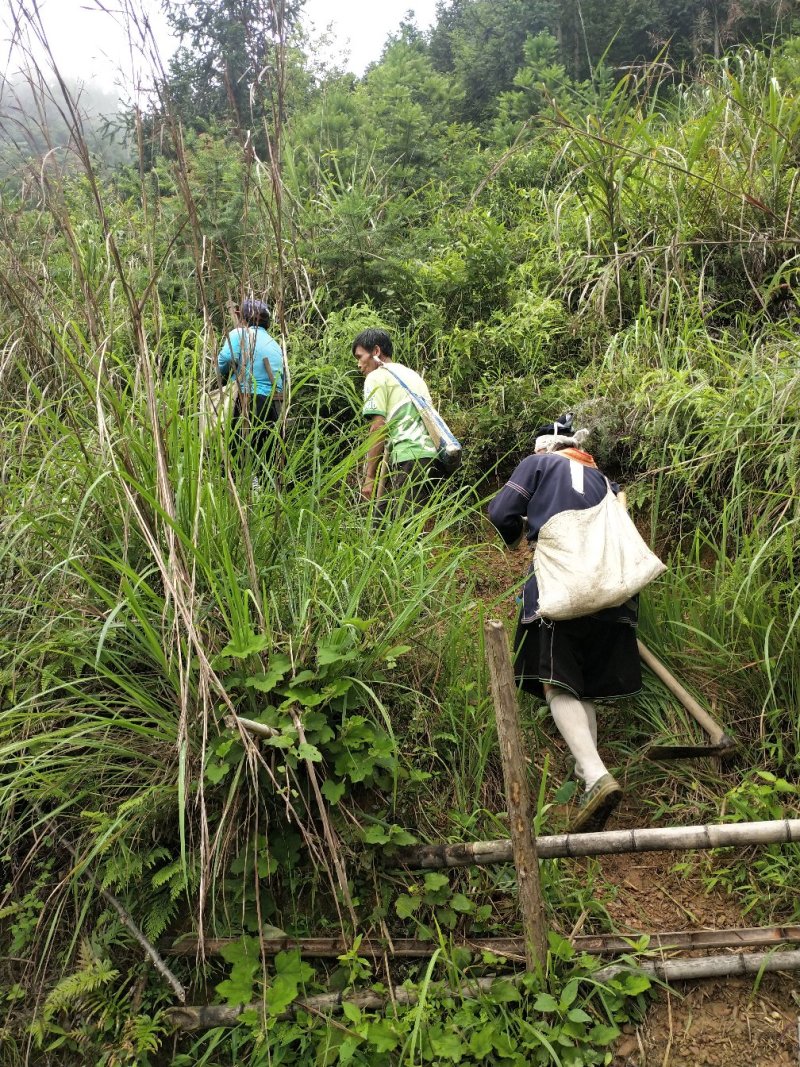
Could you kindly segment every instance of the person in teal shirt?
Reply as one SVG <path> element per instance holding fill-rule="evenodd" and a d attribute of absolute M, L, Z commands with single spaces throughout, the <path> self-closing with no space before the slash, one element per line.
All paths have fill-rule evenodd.
<path fill-rule="evenodd" d="M 270 437 L 270 427 L 278 421 L 282 410 L 284 370 L 283 354 L 279 345 L 268 332 L 271 316 L 268 305 L 263 300 L 245 299 L 235 310 L 237 325 L 227 336 L 219 353 L 217 363 L 220 376 L 224 383 L 234 373 L 239 386 L 239 393 L 233 413 L 234 435 L 234 450 L 238 456 L 245 441 L 257 456 L 265 458 L 265 449 Z"/>

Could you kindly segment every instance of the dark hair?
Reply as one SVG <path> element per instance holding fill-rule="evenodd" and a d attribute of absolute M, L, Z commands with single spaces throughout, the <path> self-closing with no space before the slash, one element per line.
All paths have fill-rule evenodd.
<path fill-rule="evenodd" d="M 388 334 L 384 330 L 376 328 L 370 328 L 361 332 L 355 339 L 352 344 L 352 353 L 355 354 L 356 348 L 361 347 L 370 352 L 376 347 L 380 348 L 382 354 L 388 358 L 392 358 L 393 348 L 392 342 Z"/>
<path fill-rule="evenodd" d="M 266 328 L 269 324 L 271 319 L 271 315 L 269 307 L 264 301 L 256 299 L 250 298 L 243 300 L 238 310 L 240 315 L 249 326 L 260 326 Z"/>

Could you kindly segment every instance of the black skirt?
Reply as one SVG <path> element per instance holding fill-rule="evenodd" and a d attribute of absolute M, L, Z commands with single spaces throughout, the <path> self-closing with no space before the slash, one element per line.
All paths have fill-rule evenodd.
<path fill-rule="evenodd" d="M 561 621 L 538 620 L 530 623 L 519 622 L 515 638 L 515 673 L 518 686 L 527 692 L 544 698 L 543 683 L 550 683 L 568 690 L 579 699 L 611 699 L 635 694 L 642 688 L 641 663 L 637 646 L 636 628 L 626 623 L 612 622 L 589 617 Z"/>

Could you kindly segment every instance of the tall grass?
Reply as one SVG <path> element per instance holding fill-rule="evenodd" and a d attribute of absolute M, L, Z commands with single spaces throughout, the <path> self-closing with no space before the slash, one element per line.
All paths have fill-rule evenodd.
<path fill-rule="evenodd" d="M 107 379 L 83 381 L 91 392 L 21 412 L 29 432 L 15 460 L 5 457 L 7 502 L 3 528 L 3 636 L 0 661 L 7 692 L 0 715 L 2 738 L 0 797 L 6 840 L 23 849 L 41 827 L 55 825 L 81 849 L 74 879 L 103 859 L 106 871 L 156 827 L 179 838 L 186 892 L 192 891 L 191 869 L 206 883 L 218 861 L 215 851 L 245 837 L 253 819 L 264 829 L 283 807 L 314 833 L 318 814 L 302 785 L 281 778 L 245 738 L 248 770 L 226 794 L 210 789 L 202 770 L 230 712 L 256 718 L 291 703 L 258 689 L 258 679 L 281 654 L 291 662 L 281 681 L 305 678 L 307 707 L 325 710 L 334 731 L 345 730 L 349 709 L 362 709 L 391 735 L 391 666 L 399 655 L 414 661 L 417 684 L 424 686 L 469 592 L 461 577 L 467 547 L 447 534 L 464 514 L 464 500 L 436 493 L 429 507 L 380 520 L 358 496 L 357 470 L 364 451 L 359 423 L 329 424 L 319 411 L 337 392 L 353 412 L 354 390 L 334 371 L 298 379 L 286 439 L 273 442 L 278 459 L 266 470 L 251 457 L 232 465 L 224 442 L 200 440 L 197 422 L 197 341 L 194 347 L 162 355 L 174 369 L 163 377 L 158 396 L 173 513 L 165 511 L 158 487 L 158 459 L 143 387 L 124 367 L 117 368 L 125 388 L 118 394 Z M 93 422 L 102 411 L 106 437 L 102 441 Z M 256 471 L 262 486 L 255 495 L 249 486 Z M 324 663 L 340 663 L 339 673 L 322 670 Z M 272 791 L 260 796 L 265 775 Z M 242 684 L 243 670 L 255 685 Z"/>

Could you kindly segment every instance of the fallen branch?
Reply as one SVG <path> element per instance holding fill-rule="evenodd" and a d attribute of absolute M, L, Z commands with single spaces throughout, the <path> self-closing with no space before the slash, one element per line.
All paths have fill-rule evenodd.
<path fill-rule="evenodd" d="M 652 828 L 545 836 L 537 838 L 537 852 L 540 859 L 544 859 L 679 850 L 701 850 L 725 847 L 788 843 L 800 841 L 800 818 L 748 823 Z M 387 857 L 386 865 L 424 869 L 465 866 L 483 866 L 512 862 L 513 856 L 510 839 L 447 844 L 432 844 L 397 848 Z"/>

